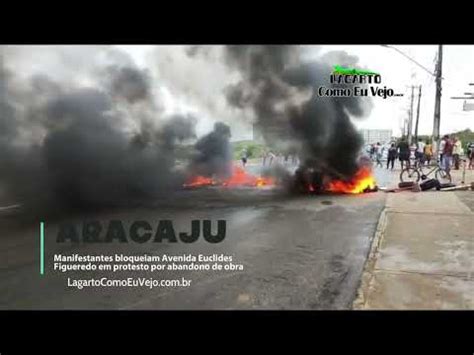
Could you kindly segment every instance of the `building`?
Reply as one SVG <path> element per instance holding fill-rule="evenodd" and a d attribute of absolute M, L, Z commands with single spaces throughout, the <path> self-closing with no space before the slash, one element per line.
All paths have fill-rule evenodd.
<path fill-rule="evenodd" d="M 465 99 L 463 106 L 463 111 L 474 111 L 474 103 L 467 102 Z"/>
<path fill-rule="evenodd" d="M 364 144 L 373 144 L 379 142 L 383 144 L 389 143 L 392 139 L 393 135 L 392 134 L 392 130 L 386 129 L 364 129 L 359 131 L 362 135 L 364 140 Z"/>

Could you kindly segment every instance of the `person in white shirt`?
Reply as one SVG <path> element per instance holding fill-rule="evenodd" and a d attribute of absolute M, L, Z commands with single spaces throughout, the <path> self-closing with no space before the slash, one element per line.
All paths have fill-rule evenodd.
<path fill-rule="evenodd" d="M 439 156 L 439 160 L 442 165 L 443 156 L 443 152 L 446 144 L 446 140 L 449 138 L 446 134 L 440 142 L 437 152 Z"/>
<path fill-rule="evenodd" d="M 410 166 L 412 161 L 415 167 L 416 165 L 417 167 L 416 153 L 417 149 L 417 145 L 414 141 L 409 147 L 409 154 Z"/>
<path fill-rule="evenodd" d="M 268 152 L 269 162 L 269 166 L 271 166 L 273 162 L 273 161 L 277 159 L 277 156 L 272 152 L 274 151 L 270 151 Z"/>
<path fill-rule="evenodd" d="M 376 167 L 378 166 L 383 167 L 381 160 L 382 158 L 382 145 L 378 141 L 376 145 L 375 147 L 376 161 Z"/>
<path fill-rule="evenodd" d="M 419 139 L 416 150 L 415 154 L 415 158 L 422 164 L 424 164 L 424 152 L 425 144 L 422 139 Z"/>

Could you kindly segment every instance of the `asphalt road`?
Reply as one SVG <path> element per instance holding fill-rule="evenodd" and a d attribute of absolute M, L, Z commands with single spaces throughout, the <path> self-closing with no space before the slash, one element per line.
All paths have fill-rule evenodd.
<path fill-rule="evenodd" d="M 77 246 L 56 243 L 59 221 L 46 221 L 46 269 L 44 277 L 39 275 L 39 236 L 37 224 L 19 225 L 13 222 L 15 216 L 0 217 L 0 309 L 346 309 L 350 308 L 360 281 L 360 277 L 385 199 L 384 192 L 350 195 L 288 196 L 274 190 L 237 189 L 225 190 L 212 188 L 192 191 L 183 191 L 181 195 L 157 208 L 153 206 L 80 215 L 70 219 L 76 223 L 86 220 L 108 221 L 120 218 L 126 225 L 136 220 L 156 221 L 171 218 L 176 231 L 189 231 L 191 219 L 227 220 L 227 233 L 223 243 L 210 244 L 201 239 L 194 244 L 145 243 L 81 244 Z M 122 272 L 114 274 L 105 272 L 60 273 L 52 270 L 54 253 L 104 254 L 109 255 L 116 253 L 141 255 L 224 254 L 233 256 L 234 263 L 243 265 L 244 271 L 166 271 L 152 274 L 145 272 Z M 104 276 L 113 278 L 150 277 L 165 279 L 178 279 L 184 277 L 193 281 L 189 287 L 138 288 L 86 288 L 79 290 L 67 286 L 67 278 L 87 278 Z M 384 170 L 377 170 L 376 175 L 381 185 L 391 177 Z"/>

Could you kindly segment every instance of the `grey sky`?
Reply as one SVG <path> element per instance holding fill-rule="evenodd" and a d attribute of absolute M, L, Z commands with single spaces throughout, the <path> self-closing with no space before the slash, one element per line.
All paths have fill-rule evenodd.
<path fill-rule="evenodd" d="M 242 112 L 234 112 L 227 107 L 222 90 L 227 84 L 235 79 L 217 59 L 210 64 L 201 58 L 188 58 L 185 54 L 182 46 L 125 46 L 116 46 L 128 53 L 138 66 L 149 69 L 155 79 L 153 91 L 156 95 L 156 101 L 162 103 L 168 112 L 194 113 L 201 118 L 197 127 L 198 134 L 203 134 L 211 130 L 215 121 L 222 120 L 232 126 L 233 139 L 251 138 L 250 125 L 241 122 L 248 122 L 250 118 L 242 120 Z M 403 120 L 407 115 L 410 99 L 409 85 L 423 85 L 420 115 L 419 134 L 428 134 L 432 133 L 435 90 L 434 78 L 394 50 L 377 45 L 346 45 L 326 46 L 307 46 L 305 53 L 310 57 L 332 50 L 343 50 L 358 57 L 360 66 L 380 73 L 382 77 L 382 86 L 404 93 L 405 97 L 373 98 L 373 109 L 367 118 L 354 122 L 359 128 L 385 128 L 392 129 L 395 135 L 399 135 Z M 472 68 L 474 61 L 474 46 L 454 46 L 448 45 L 444 47 L 443 74 L 443 89 L 441 123 L 441 133 L 449 132 L 469 128 L 474 130 L 474 111 L 462 112 L 463 100 L 451 100 L 450 96 L 459 96 L 474 90 L 474 86 L 469 86 L 468 82 L 474 82 L 474 72 Z M 95 55 L 98 46 L 61 46 L 60 56 L 51 54 L 56 46 L 36 46 L 34 50 L 29 46 L 22 46 L 21 53 L 14 60 L 17 68 L 27 71 L 33 71 L 37 68 L 43 68 L 52 78 L 59 77 L 87 85 L 89 75 L 83 70 L 95 62 L 108 61 L 107 57 Z M 395 46 L 434 72 L 437 46 L 431 45 L 405 46 Z M 119 52 L 110 51 L 105 54 L 112 56 L 121 56 Z M 70 67 L 61 67 L 65 55 Z M 123 61 L 129 60 L 124 56 Z"/>
<path fill-rule="evenodd" d="M 435 90 L 434 78 L 406 58 L 392 49 L 376 45 L 340 45 L 330 46 L 326 45 L 319 48 L 309 47 L 307 52 L 326 52 L 332 50 L 344 50 L 351 54 L 359 57 L 360 66 L 379 72 L 382 76 L 381 86 L 386 86 L 404 94 L 404 97 L 380 98 L 374 98 L 374 107 L 369 117 L 363 120 L 355 122 L 359 128 L 385 128 L 392 129 L 398 135 L 410 103 L 410 85 L 423 85 L 420 113 L 419 133 L 424 134 L 432 133 Z M 474 82 L 474 71 L 471 66 L 474 61 L 474 46 L 470 45 L 459 46 L 448 45 L 444 47 L 443 70 L 443 86 L 441 128 L 441 133 L 469 128 L 474 130 L 474 111 L 466 112 L 462 110 L 463 100 L 451 100 L 450 96 L 458 96 L 470 91 L 474 91 L 474 87 L 469 87 L 468 82 Z M 433 45 L 419 45 L 415 46 L 397 45 L 396 47 L 432 71 L 434 71 L 437 46 Z M 120 46 L 145 66 L 147 54 L 154 50 L 151 46 Z"/>
<path fill-rule="evenodd" d="M 404 97 L 400 98 L 375 99 L 373 113 L 365 120 L 360 122 L 360 126 L 366 128 L 391 128 L 399 134 L 401 119 L 407 115 L 406 110 L 409 106 L 410 102 L 411 89 L 406 86 L 422 84 L 422 97 L 420 109 L 420 120 L 419 133 L 424 134 L 432 134 L 435 91 L 435 79 L 419 67 L 392 49 L 379 46 L 324 46 L 324 50 L 335 49 L 343 49 L 359 57 L 360 64 L 380 73 L 382 77 L 382 85 L 393 88 L 397 91 L 406 93 Z M 474 91 L 474 87 L 469 87 L 468 82 L 474 82 L 474 72 L 472 66 L 474 62 L 474 46 L 456 46 L 446 45 L 443 49 L 443 80 L 441 124 L 441 133 L 469 128 L 474 131 L 474 111 L 466 112 L 462 110 L 463 100 L 452 100 L 450 96 L 462 96 L 466 92 Z M 402 51 L 430 70 L 434 72 L 437 47 L 432 45 L 408 46 L 394 46 Z M 416 109 L 416 96 L 415 98 L 415 111 Z"/>

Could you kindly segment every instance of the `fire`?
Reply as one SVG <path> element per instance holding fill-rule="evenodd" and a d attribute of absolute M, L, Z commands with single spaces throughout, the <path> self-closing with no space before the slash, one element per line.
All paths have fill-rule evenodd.
<path fill-rule="evenodd" d="M 272 178 L 259 176 L 259 177 L 254 176 L 248 173 L 243 169 L 234 165 L 232 175 L 228 178 L 224 180 L 219 181 L 212 178 L 201 176 L 196 176 L 192 178 L 190 182 L 184 184 L 184 187 L 194 187 L 214 185 L 221 185 L 227 187 L 247 186 L 258 187 L 262 187 L 267 186 L 274 185 L 274 181 Z"/>
<path fill-rule="evenodd" d="M 231 187 L 236 186 L 262 186 L 269 185 L 273 184 L 272 179 L 268 178 L 260 177 L 256 177 L 252 175 L 247 173 L 244 169 L 240 168 L 241 167 L 234 166 L 232 175 L 227 179 L 223 181 L 222 185 Z"/>
<path fill-rule="evenodd" d="M 182 186 L 187 187 L 218 186 L 231 187 L 240 187 L 244 186 L 253 187 L 262 187 L 275 185 L 275 181 L 269 177 L 255 176 L 247 172 L 242 168 L 234 165 L 231 176 L 226 179 L 222 180 L 201 176 L 196 176 Z M 345 180 L 333 180 L 324 185 L 324 190 L 329 192 L 353 194 L 359 194 L 376 188 L 376 182 L 369 167 L 361 167 L 351 179 Z M 308 184 L 307 187 L 308 191 L 314 192 L 315 190 L 312 184 Z"/>
<path fill-rule="evenodd" d="M 256 184 L 254 184 L 258 187 L 270 186 L 275 185 L 275 181 L 272 178 L 268 177 L 258 177 L 256 180 Z"/>
<path fill-rule="evenodd" d="M 214 183 L 213 179 L 211 178 L 200 176 L 196 176 L 196 177 L 192 179 L 189 183 L 184 184 L 184 187 L 195 187 L 209 185 L 213 185 Z"/>
<path fill-rule="evenodd" d="M 350 180 L 345 181 L 339 180 L 335 180 L 331 181 L 328 185 L 327 190 L 333 192 L 346 193 L 357 194 L 362 193 L 368 190 L 376 188 L 376 182 L 373 176 L 370 168 L 366 167 L 361 167 L 357 172 Z"/>

